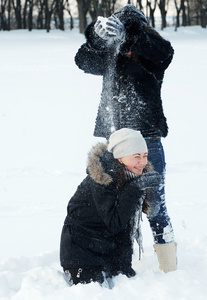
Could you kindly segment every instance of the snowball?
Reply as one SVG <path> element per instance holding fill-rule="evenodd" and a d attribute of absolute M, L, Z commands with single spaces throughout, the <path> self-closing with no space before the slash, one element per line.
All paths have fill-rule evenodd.
<path fill-rule="evenodd" d="M 101 23 L 102 27 L 106 29 L 107 24 L 106 26 L 106 24 L 108 20 L 109 19 L 101 16 L 99 16 L 98 19 Z"/>

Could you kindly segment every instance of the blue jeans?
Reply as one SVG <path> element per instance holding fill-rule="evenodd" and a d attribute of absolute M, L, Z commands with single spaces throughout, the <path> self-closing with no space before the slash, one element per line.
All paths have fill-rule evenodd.
<path fill-rule="evenodd" d="M 161 176 L 161 181 L 158 187 L 153 189 L 149 190 L 149 201 L 150 199 L 149 205 L 150 205 L 148 217 L 154 240 L 155 243 L 160 244 L 166 244 L 174 241 L 174 234 L 171 222 L 167 212 L 165 201 L 165 174 L 166 168 L 165 157 L 163 147 L 160 138 L 145 138 L 148 148 L 148 161 L 152 163 L 154 170 L 158 172 Z"/>

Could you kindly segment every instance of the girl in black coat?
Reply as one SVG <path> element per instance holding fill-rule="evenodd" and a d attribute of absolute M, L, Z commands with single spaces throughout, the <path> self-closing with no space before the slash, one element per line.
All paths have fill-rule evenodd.
<path fill-rule="evenodd" d="M 141 131 L 144 137 L 166 137 L 168 130 L 166 120 L 163 111 L 161 99 L 161 88 L 165 70 L 169 65 L 172 59 L 174 51 L 169 41 L 164 39 L 153 29 L 147 25 L 147 21 L 144 15 L 132 5 L 127 5 L 114 13 L 108 20 L 109 28 L 112 32 L 105 29 L 101 19 L 90 24 L 85 31 L 86 41 L 78 51 L 75 57 L 75 61 L 78 67 L 87 73 L 103 76 L 103 85 L 101 99 L 98 112 L 94 134 L 95 136 L 108 138 L 114 130 L 126 127 Z"/>
<path fill-rule="evenodd" d="M 94 281 L 103 282 L 105 277 L 111 277 L 120 273 L 130 277 L 136 275 L 131 265 L 132 261 L 133 243 L 134 233 L 140 233 L 139 228 L 139 221 L 141 210 L 147 210 L 148 205 L 146 202 L 146 189 L 158 185 L 160 180 L 160 176 L 147 161 L 147 146 L 145 141 L 139 131 L 135 131 L 131 129 L 121 129 L 112 134 L 109 141 L 109 145 L 105 144 L 99 144 L 93 148 L 89 155 L 87 171 L 88 175 L 78 187 L 76 192 L 69 202 L 67 209 L 67 216 L 64 223 L 61 239 L 60 254 L 61 264 L 70 282 L 74 284 L 81 283 L 87 283 Z"/>

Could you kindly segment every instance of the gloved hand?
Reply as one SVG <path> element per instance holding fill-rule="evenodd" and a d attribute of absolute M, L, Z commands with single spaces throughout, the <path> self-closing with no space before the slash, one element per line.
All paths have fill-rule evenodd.
<path fill-rule="evenodd" d="M 99 17 L 94 26 L 95 31 L 98 36 L 110 43 L 116 42 L 118 41 L 122 42 L 124 40 L 125 34 L 125 29 L 123 23 L 114 15 L 110 16 L 112 17 L 107 18 Z"/>
<path fill-rule="evenodd" d="M 148 172 L 134 178 L 131 183 L 133 186 L 137 187 L 141 190 L 146 190 L 144 189 L 150 188 L 157 187 L 159 184 L 161 180 L 161 175 L 157 172 L 153 171 L 155 172 Z"/>

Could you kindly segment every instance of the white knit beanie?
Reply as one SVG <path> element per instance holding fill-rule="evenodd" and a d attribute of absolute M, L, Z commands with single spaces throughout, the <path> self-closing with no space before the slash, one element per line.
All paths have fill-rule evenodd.
<path fill-rule="evenodd" d="M 148 152 L 147 145 L 145 141 L 145 140 L 140 132 L 132 129 L 127 128 L 123 128 L 119 130 L 118 130 L 111 134 L 110 139 L 109 137 L 108 151 L 113 153 L 114 158 L 119 158 L 139 153 L 144 153 Z"/>

